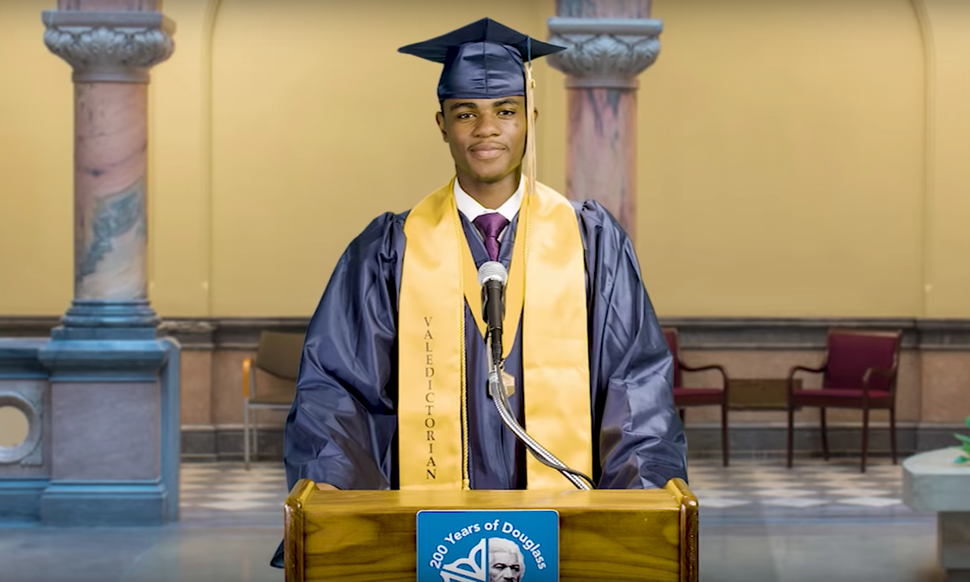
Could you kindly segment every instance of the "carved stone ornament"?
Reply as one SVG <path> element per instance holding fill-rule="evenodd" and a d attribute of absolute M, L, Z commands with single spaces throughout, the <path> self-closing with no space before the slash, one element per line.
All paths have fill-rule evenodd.
<path fill-rule="evenodd" d="M 100 82 L 149 83 L 149 68 L 168 59 L 175 49 L 172 38 L 175 28 L 175 23 L 159 12 L 107 12 L 54 10 L 43 12 L 43 21 L 47 29 L 44 36 L 45 43 L 50 51 L 67 61 L 74 69 L 73 82 Z"/>
<path fill-rule="evenodd" d="M 662 21 L 654 19 L 617 19 L 552 17 L 548 21 L 550 43 L 566 47 L 567 50 L 548 56 L 551 66 L 569 75 L 565 85 L 570 88 L 607 88 L 636 89 L 638 85 L 637 76 L 655 62 L 660 50 L 659 34 L 662 30 Z"/>

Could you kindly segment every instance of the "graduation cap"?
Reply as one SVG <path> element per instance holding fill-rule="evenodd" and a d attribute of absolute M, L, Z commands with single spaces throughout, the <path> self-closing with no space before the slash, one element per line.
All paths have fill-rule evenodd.
<path fill-rule="evenodd" d="M 452 99 L 487 99 L 510 96 L 527 96 L 526 63 L 531 64 L 531 60 L 561 51 L 565 48 L 536 40 L 487 17 L 438 37 L 402 47 L 398 51 L 444 65 L 437 90 L 439 100 Z"/>

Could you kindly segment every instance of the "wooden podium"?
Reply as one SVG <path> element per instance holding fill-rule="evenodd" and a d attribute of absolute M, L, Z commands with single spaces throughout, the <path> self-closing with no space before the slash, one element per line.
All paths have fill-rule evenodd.
<path fill-rule="evenodd" d="M 659 581 L 696 582 L 698 578 L 698 507 L 696 499 L 682 479 L 673 479 L 661 490 L 537 491 L 519 490 L 499 491 L 320 491 L 311 480 L 297 482 L 285 504 L 285 569 L 287 582 L 374 581 L 415 581 L 416 572 L 416 515 L 419 510 L 467 510 L 556 509 L 560 516 L 560 581 Z"/>

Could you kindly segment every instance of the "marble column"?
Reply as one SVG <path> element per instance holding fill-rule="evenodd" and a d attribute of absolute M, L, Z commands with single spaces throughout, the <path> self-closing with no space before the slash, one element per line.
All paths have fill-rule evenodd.
<path fill-rule="evenodd" d="M 154 314 L 147 301 L 146 222 L 147 87 L 150 68 L 172 55 L 174 24 L 155 9 L 156 0 L 60 0 L 59 10 L 45 12 L 43 16 L 47 29 L 44 39 L 48 49 L 72 65 L 75 96 L 75 149 L 74 302 L 64 322 L 68 326 L 100 323 L 108 315 L 114 323 L 139 327 L 156 325 Z"/>
<path fill-rule="evenodd" d="M 551 65 L 565 73 L 568 98 L 567 197 L 576 200 L 593 199 L 599 201 L 619 220 L 631 237 L 635 238 L 636 216 L 636 168 L 638 75 L 656 60 L 660 47 L 658 36 L 662 29 L 662 21 L 649 18 L 651 0 L 557 0 L 557 16 L 548 20 L 550 42 L 569 49 L 549 57 Z"/>
<path fill-rule="evenodd" d="M 37 354 L 50 373 L 50 421 L 52 425 L 50 481 L 40 500 L 41 521 L 57 524 L 157 524 L 177 517 L 178 385 L 170 373 L 178 361 L 177 345 L 156 338 L 157 318 L 147 299 L 147 208 L 146 204 L 147 104 L 149 69 L 172 55 L 174 23 L 158 11 L 160 0 L 59 0 L 57 10 L 43 12 L 44 40 L 49 50 L 72 66 L 75 98 L 74 135 L 74 300 L 49 342 Z"/>

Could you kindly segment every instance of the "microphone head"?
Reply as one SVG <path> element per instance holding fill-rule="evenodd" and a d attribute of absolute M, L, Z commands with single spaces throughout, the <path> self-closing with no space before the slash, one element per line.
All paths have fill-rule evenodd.
<path fill-rule="evenodd" d="M 478 272 L 478 277 L 480 285 L 485 285 L 486 282 L 491 281 L 499 281 L 503 286 L 506 283 L 508 275 L 507 271 L 503 264 L 495 261 L 488 261 L 481 266 Z"/>

